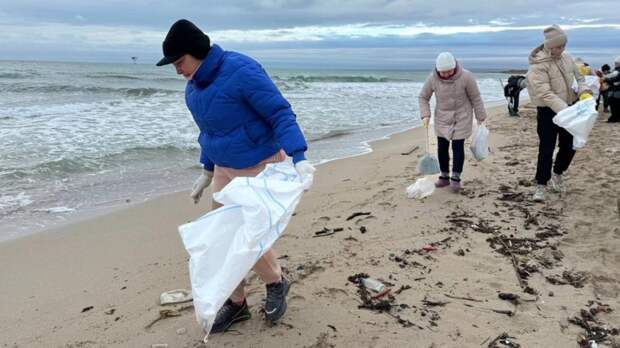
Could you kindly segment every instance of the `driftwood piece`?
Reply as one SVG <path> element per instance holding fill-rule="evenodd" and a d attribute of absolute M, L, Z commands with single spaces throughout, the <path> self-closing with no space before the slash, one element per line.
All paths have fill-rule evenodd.
<path fill-rule="evenodd" d="M 411 150 L 404 152 L 401 153 L 401 155 L 409 155 L 419 149 L 419 146 L 414 146 Z"/>

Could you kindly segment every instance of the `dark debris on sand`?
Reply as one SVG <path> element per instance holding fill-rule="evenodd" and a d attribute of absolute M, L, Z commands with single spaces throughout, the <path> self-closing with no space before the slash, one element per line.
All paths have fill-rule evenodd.
<path fill-rule="evenodd" d="M 521 345 L 515 342 L 516 337 L 511 337 L 509 334 L 504 332 L 498 336 L 488 344 L 487 348 L 519 348 L 522 346 Z"/>
<path fill-rule="evenodd" d="M 403 318 L 398 312 L 411 307 L 405 304 L 397 304 L 396 298 L 392 294 L 390 288 L 387 288 L 383 291 L 373 296 L 363 284 L 362 280 L 369 277 L 367 273 L 358 273 L 348 277 L 349 281 L 357 285 L 357 292 L 359 296 L 359 303 L 358 308 L 370 310 L 379 313 L 385 314 L 395 319 L 398 323 L 404 327 L 415 327 L 422 330 L 424 328 L 408 319 Z M 403 291 L 411 287 L 406 284 L 394 293 L 399 294 Z"/>
<path fill-rule="evenodd" d="M 487 239 L 490 247 L 496 252 L 509 258 L 512 264 L 519 284 L 523 291 L 535 295 L 539 293 L 529 285 L 527 281 L 533 273 L 542 273 L 541 268 L 551 269 L 557 266 L 561 261 L 564 255 L 557 249 L 557 238 L 564 236 L 567 232 L 562 230 L 558 221 L 562 214 L 561 210 L 551 207 L 537 209 L 531 202 L 527 200 L 525 192 L 521 191 L 520 186 L 526 187 L 531 184 L 527 181 L 521 180 L 513 186 L 502 184 L 495 190 L 497 194 L 495 206 L 503 209 L 503 213 L 498 210 L 489 218 L 480 217 L 459 208 L 447 215 L 446 220 L 451 226 L 441 231 L 457 231 L 463 234 L 468 230 L 490 235 Z M 570 284 L 576 287 L 581 287 L 588 278 L 581 272 L 570 272 L 559 276 L 548 276 L 544 278 L 553 284 Z M 507 234 L 507 229 L 500 226 L 498 222 L 510 222 L 517 218 L 523 220 L 522 229 L 516 229 Z M 535 229 L 533 237 L 531 232 L 526 235 L 524 231 Z"/>
<path fill-rule="evenodd" d="M 578 341 L 579 347 L 587 348 L 591 347 L 591 341 L 598 343 L 609 343 L 614 347 L 620 347 L 616 342 L 614 337 L 619 335 L 619 329 L 611 326 L 602 322 L 598 317 L 599 314 L 613 312 L 610 306 L 597 301 L 589 301 L 588 306 L 580 311 L 579 315 L 576 315 L 568 319 L 568 322 L 582 328 L 586 331 L 578 336 Z"/>

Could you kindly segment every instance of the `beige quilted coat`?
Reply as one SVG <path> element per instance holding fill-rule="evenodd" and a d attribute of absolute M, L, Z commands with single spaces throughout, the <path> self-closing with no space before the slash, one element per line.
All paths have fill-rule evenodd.
<path fill-rule="evenodd" d="M 457 64 L 457 73 L 448 80 L 440 79 L 436 71 L 433 71 L 426 80 L 424 85 L 419 95 L 419 108 L 421 113 L 421 117 L 431 116 L 430 103 L 431 95 L 435 95 L 436 102 L 434 118 L 434 128 L 437 136 L 450 140 L 459 140 L 468 138 L 472 132 L 473 116 L 474 110 L 477 121 L 484 121 L 487 117 L 486 113 L 475 78 L 472 73 L 467 70 L 463 69 Z"/>
<path fill-rule="evenodd" d="M 557 113 L 575 102 L 578 98 L 578 94 L 572 90 L 573 80 L 577 81 L 579 94 L 588 89 L 585 83 L 584 77 L 580 74 L 579 70 L 570 55 L 564 52 L 560 57 L 554 58 L 545 50 L 542 44 L 531 52 L 529 56 L 529 69 L 527 74 L 528 90 L 531 102 L 538 107 L 548 107 Z"/>

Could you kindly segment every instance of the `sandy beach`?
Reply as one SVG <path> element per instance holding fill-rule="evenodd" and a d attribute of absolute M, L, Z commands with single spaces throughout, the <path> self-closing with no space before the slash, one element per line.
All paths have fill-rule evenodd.
<path fill-rule="evenodd" d="M 209 347 L 509 347 L 496 342 L 504 332 L 522 347 L 579 347 L 579 339 L 603 330 L 608 338 L 600 347 L 618 346 L 620 322 L 620 224 L 617 202 L 620 182 L 620 126 L 603 123 L 607 115 L 600 116 L 586 147 L 578 152 L 566 177 L 566 193 L 549 195 L 547 203 L 531 202 L 537 149 L 535 109 L 524 105 L 520 118 L 508 118 L 504 106 L 490 109 L 491 157 L 478 163 L 467 152 L 462 193 L 457 195 L 443 188 L 424 200 L 407 199 L 405 189 L 419 177 L 415 166 L 424 146 L 424 129 L 412 129 L 372 143 L 373 153 L 319 165 L 313 189 L 305 194 L 289 227 L 275 248 L 293 283 L 288 299 L 289 308 L 281 323 L 268 327 L 259 311 L 265 287 L 253 272 L 249 277 L 249 303 L 253 317 L 225 333 L 210 336 Z M 196 207 L 185 192 L 179 192 L 66 226 L 0 244 L 0 347 L 185 347 L 201 347 L 202 335 L 190 305 L 159 306 L 159 294 L 170 289 L 190 288 L 186 254 L 176 227 L 203 214 L 208 208 L 207 198 Z M 381 280 L 391 288 L 391 292 L 371 301 L 350 279 L 362 272 Z M 144 327 L 160 316 L 160 310 L 177 308 L 180 314 Z M 315 237 L 315 232 L 325 229 L 344 229 L 327 237 Z M 420 147 L 411 154 L 402 155 L 416 146 Z M 349 219 L 354 213 L 366 213 Z"/>

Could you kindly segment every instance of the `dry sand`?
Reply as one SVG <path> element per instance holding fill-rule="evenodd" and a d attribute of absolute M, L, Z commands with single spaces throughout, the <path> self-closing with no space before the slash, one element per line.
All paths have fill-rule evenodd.
<path fill-rule="evenodd" d="M 492 157 L 477 163 L 467 154 L 463 193 L 456 196 L 443 188 L 421 202 L 406 198 L 405 188 L 418 178 L 415 168 L 420 149 L 410 155 L 400 155 L 415 145 L 423 146 L 423 129 L 413 129 L 373 143 L 373 153 L 320 165 L 313 190 L 305 195 L 285 235 L 278 241 L 276 249 L 293 282 L 289 298 L 289 309 L 279 326 L 268 327 L 259 312 L 265 285 L 250 273 L 249 300 L 253 317 L 227 333 L 212 335 L 209 344 L 218 347 L 487 347 L 500 334 L 507 332 L 522 347 L 578 347 L 579 335 L 585 334 L 584 326 L 620 327 L 620 223 L 616 202 L 620 180 L 620 126 L 598 122 L 585 149 L 578 152 L 566 178 L 566 193 L 551 194 L 546 204 L 530 202 L 536 155 L 535 110 L 525 106 L 521 118 L 507 118 L 503 107 L 491 110 Z M 181 316 L 163 319 L 146 330 L 145 326 L 159 316 L 158 294 L 169 289 L 189 288 L 186 254 L 175 227 L 202 214 L 207 205 L 193 206 L 186 191 L 159 198 L 105 215 L 47 232 L 0 244 L 0 347 L 150 347 L 154 344 L 166 344 L 170 347 L 200 347 L 202 335 L 191 308 L 180 312 Z M 361 308 L 360 293 L 348 277 L 361 272 L 393 284 L 391 296 L 384 296 L 382 304 L 389 312 Z M 315 238 L 313 233 L 326 227 L 345 229 L 330 236 Z M 498 298 L 500 292 L 519 295 L 518 305 Z M 355 211 L 372 213 L 346 221 Z M 437 250 L 424 252 L 421 247 L 434 243 Z M 518 282 L 517 268 L 524 284 Z"/>

